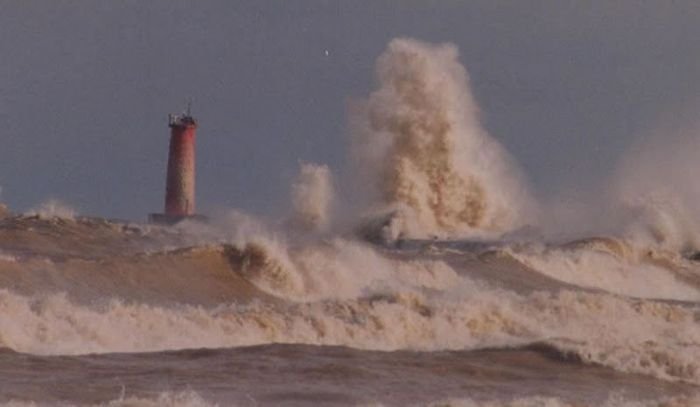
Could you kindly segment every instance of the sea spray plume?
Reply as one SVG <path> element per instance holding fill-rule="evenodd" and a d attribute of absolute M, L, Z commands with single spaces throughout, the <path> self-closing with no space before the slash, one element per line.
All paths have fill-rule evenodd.
<path fill-rule="evenodd" d="M 393 214 L 390 222 L 396 236 L 422 237 L 433 235 L 448 237 L 499 234 L 524 225 L 532 202 L 520 175 L 509 156 L 497 142 L 487 135 L 479 123 L 478 108 L 471 93 L 467 72 L 459 62 L 457 48 L 450 44 L 434 45 L 410 39 L 393 39 L 377 62 L 378 89 L 369 96 L 358 123 L 353 123 L 356 160 L 366 170 L 374 173 L 381 201 Z"/>
<path fill-rule="evenodd" d="M 304 302 L 345 298 L 354 298 L 372 293 L 399 290 L 412 290 L 425 288 L 442 289 L 459 285 L 459 280 L 454 270 L 445 263 L 440 261 L 420 260 L 404 262 L 384 257 L 363 243 L 336 238 L 295 248 L 291 248 L 282 241 L 261 237 L 256 237 L 247 244 L 229 247 L 226 251 L 230 262 L 246 279 L 263 291 L 287 300 Z"/>
<path fill-rule="evenodd" d="M 187 245 L 204 245 L 226 243 L 237 245 L 243 245 L 252 240 L 262 237 L 272 239 L 278 234 L 269 220 L 249 214 L 237 209 L 216 209 L 209 214 L 210 221 L 205 223 L 196 221 L 185 220 L 174 227 L 182 232 Z"/>
<path fill-rule="evenodd" d="M 625 233 L 640 243 L 658 245 L 668 249 L 679 251 L 700 249 L 700 183 L 697 178 L 699 168 L 697 154 L 700 149 L 700 126 L 696 125 L 691 127 L 673 128 L 665 128 L 655 132 L 654 136 L 630 148 L 620 161 L 612 186 L 612 194 L 617 204 L 627 216 Z"/>
<path fill-rule="evenodd" d="M 541 224 L 550 238 L 565 239 L 579 238 L 583 235 L 613 236 L 622 237 L 640 249 L 662 249 L 677 253 L 698 250 L 700 245 L 700 183 L 697 179 L 698 167 L 697 153 L 700 149 L 700 127 L 677 124 L 673 126 L 658 127 L 640 141 L 630 146 L 622 155 L 611 177 L 595 184 L 583 185 L 579 184 L 567 194 L 561 192 L 552 203 L 543 203 L 548 218 Z"/>
<path fill-rule="evenodd" d="M 300 163 L 299 175 L 291 186 L 291 194 L 292 214 L 280 219 L 274 219 L 252 215 L 237 209 L 225 208 L 214 209 L 209 215 L 210 222 L 203 222 L 186 220 L 177 224 L 175 228 L 184 232 L 183 236 L 190 245 L 202 245 L 222 243 L 227 243 L 242 247 L 251 242 L 285 240 L 291 231 L 325 231 L 330 224 L 331 207 L 333 202 L 333 188 L 331 170 L 325 165 L 309 163 Z M 294 234 L 295 238 L 301 237 Z"/>
<path fill-rule="evenodd" d="M 307 163 L 301 162 L 300 169 L 296 180 L 292 186 L 291 193 L 292 203 L 294 211 L 293 222 L 295 225 L 307 230 L 323 231 L 329 226 L 330 220 L 330 212 L 333 199 L 333 192 L 332 177 L 330 169 L 325 165 L 320 165 L 312 163 Z"/>
<path fill-rule="evenodd" d="M 630 146 L 621 156 L 611 176 L 586 183 L 579 182 L 566 188 L 560 188 L 556 195 L 541 203 L 541 211 L 548 215 L 539 224 L 548 239 L 558 241 L 578 239 L 584 236 L 614 236 L 625 240 L 641 253 L 647 253 L 651 250 L 661 249 L 668 253 L 687 253 L 700 249 L 700 185 L 696 176 L 698 169 L 697 153 L 700 149 L 700 126 L 691 127 L 676 123 L 675 126 L 666 126 L 652 131 L 641 140 Z"/>

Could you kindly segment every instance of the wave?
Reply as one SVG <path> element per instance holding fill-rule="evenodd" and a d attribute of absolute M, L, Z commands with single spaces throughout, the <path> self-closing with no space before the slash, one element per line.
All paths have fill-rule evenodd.
<path fill-rule="evenodd" d="M 486 288 L 482 285 L 463 279 L 460 289 L 440 294 L 412 292 L 376 294 L 364 298 L 279 304 L 254 301 L 246 305 L 232 304 L 209 308 L 198 306 L 167 307 L 112 300 L 100 306 L 78 305 L 59 294 L 36 298 L 25 297 L 5 290 L 0 291 L 0 341 L 4 346 L 19 352 L 51 355 L 120 352 L 140 352 L 192 348 L 220 348 L 273 343 L 299 343 L 319 345 L 340 345 L 362 349 L 385 350 L 411 349 L 422 350 L 471 349 L 520 346 L 535 342 L 544 342 L 564 352 L 575 353 L 583 362 L 601 364 L 625 372 L 643 373 L 667 380 L 681 380 L 700 384 L 700 330 L 696 322 L 700 315 L 698 307 L 641 300 L 635 301 L 603 294 L 568 291 L 553 293 L 539 292 L 524 296 L 508 291 Z"/>
<path fill-rule="evenodd" d="M 562 246 L 535 244 L 512 246 L 502 250 L 507 254 L 531 269 L 561 281 L 584 287 L 601 289 L 609 292 L 633 297 L 667 299 L 686 301 L 700 301 L 700 273 L 695 266 L 676 253 L 645 248 L 640 248 L 625 240 L 612 238 L 597 238 L 575 241 Z"/>
<path fill-rule="evenodd" d="M 323 240 L 306 238 L 291 244 L 281 237 L 244 227 L 240 236 L 221 234 L 212 227 L 200 225 L 193 233 L 191 225 L 183 225 L 183 229 L 172 229 L 80 218 L 75 220 L 17 217 L 0 225 L 0 242 L 4 250 L 0 253 L 0 286 L 25 295 L 65 292 L 71 300 L 86 302 L 115 297 L 127 300 L 153 303 L 168 302 L 209 305 L 230 302 L 246 302 L 255 298 L 269 300 L 274 296 L 287 301 L 308 301 L 326 298 L 350 298 L 359 296 L 371 287 L 389 284 L 438 288 L 451 284 L 456 278 L 455 272 L 439 260 L 397 260 L 389 258 L 365 243 L 337 237 Z"/>
<path fill-rule="evenodd" d="M 0 219 L 0 246 L 4 253 L 22 258 L 45 258 L 50 260 L 61 261 L 73 259 L 100 259 L 112 256 L 127 255 L 159 250 L 197 243 L 197 236 L 176 228 L 166 228 L 150 225 L 85 217 L 67 218 L 54 216 L 48 217 L 37 215 L 18 215 Z"/>
<path fill-rule="evenodd" d="M 279 241 L 259 239 L 246 244 L 241 248 L 228 245 L 226 250 L 234 270 L 263 290 L 290 301 L 316 301 L 326 299 L 348 299 L 361 297 L 376 292 L 389 292 L 407 289 L 445 289 L 452 286 L 459 286 L 460 280 L 454 270 L 444 262 L 439 260 L 417 259 L 412 260 L 394 259 L 384 256 L 365 244 L 340 238 L 336 238 L 315 244 L 308 244 L 302 247 L 291 249 Z"/>
<path fill-rule="evenodd" d="M 51 242 L 45 249 L 65 256 L 26 255 L 0 263 L 0 344 L 18 352 L 51 355 L 158 351 L 191 348 L 220 348 L 277 343 L 338 345 L 370 350 L 453 350 L 519 346 L 542 342 L 576 355 L 586 363 L 597 363 L 625 372 L 643 373 L 664 379 L 700 383 L 700 305 L 620 296 L 563 284 L 518 291 L 502 288 L 498 273 L 507 273 L 510 268 L 519 269 L 522 279 L 534 279 L 536 272 L 497 257 L 482 258 L 479 250 L 447 254 L 386 251 L 344 238 L 304 241 L 297 245 L 265 236 L 250 236 L 237 244 L 218 244 L 180 249 L 137 252 L 138 243 L 156 240 L 157 229 L 134 229 L 106 222 L 23 220 L 11 225 L 34 228 L 20 230 L 18 241 L 30 246 L 45 241 Z M 625 275 L 636 271 L 617 270 L 607 262 L 599 269 L 568 271 L 557 264 L 547 269 L 554 279 L 592 286 L 598 277 L 580 277 L 587 272 L 614 275 L 598 285 L 611 293 L 618 284 L 629 284 L 625 295 L 657 297 L 661 290 L 674 299 L 691 298 L 695 293 L 660 266 L 639 272 L 639 281 Z M 500 252 L 540 259 L 547 266 L 548 256 L 603 256 L 605 261 L 652 262 L 620 241 L 603 239 L 580 242 L 538 253 L 530 246 L 508 246 Z M 96 250 L 75 258 L 64 254 L 76 250 L 73 244 L 85 249 L 96 245 Z M 97 243 L 113 241 L 122 253 L 101 249 Z M 644 292 L 644 285 L 657 284 L 656 292 Z M 0 239 L 8 239 L 8 229 L 0 229 Z M 66 232 L 67 249 L 57 237 Z M 179 234 L 170 232 L 176 242 Z"/>
<path fill-rule="evenodd" d="M 99 303 L 110 298 L 119 298 L 125 301 L 134 301 L 152 304 L 189 304 L 214 305 L 223 302 L 245 302 L 254 299 L 267 300 L 270 296 L 237 273 L 233 272 L 223 246 L 207 246 L 179 249 L 168 251 L 117 256 L 100 259 L 77 259 L 55 260 L 39 257 L 0 259 L 0 286 L 27 296 L 44 296 L 57 293 L 63 293 L 74 302 L 85 304 Z"/>

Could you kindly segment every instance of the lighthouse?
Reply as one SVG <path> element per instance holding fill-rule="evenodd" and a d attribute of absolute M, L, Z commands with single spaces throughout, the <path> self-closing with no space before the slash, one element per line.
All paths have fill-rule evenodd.
<path fill-rule="evenodd" d="M 168 125 L 170 129 L 170 136 L 166 183 L 164 214 L 151 214 L 148 219 L 154 223 L 174 224 L 182 220 L 190 218 L 200 219 L 204 218 L 195 214 L 195 145 L 197 121 L 192 117 L 189 104 L 187 111 L 181 114 L 169 114 L 168 119 Z"/>

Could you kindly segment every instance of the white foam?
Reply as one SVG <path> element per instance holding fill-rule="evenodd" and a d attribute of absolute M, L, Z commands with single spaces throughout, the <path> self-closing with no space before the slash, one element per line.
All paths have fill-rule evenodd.
<path fill-rule="evenodd" d="M 130 304 L 115 300 L 103 307 L 90 307 L 74 304 L 59 294 L 35 300 L 0 289 L 0 338 L 3 345 L 20 352 L 43 354 L 71 354 L 156 351 L 189 348 L 214 348 L 275 343 L 301 343 L 321 345 L 343 345 L 362 349 L 391 350 L 403 349 L 434 350 L 508 346 L 544 341 L 563 349 L 574 351 L 587 361 L 598 363 L 623 371 L 650 374 L 660 378 L 674 380 L 681 379 L 700 384 L 700 327 L 695 320 L 698 310 L 676 305 L 645 301 L 632 301 L 604 294 L 563 291 L 555 294 L 539 293 L 523 296 L 507 291 L 490 289 L 461 278 L 461 284 L 440 294 L 411 291 L 376 293 L 366 299 L 328 300 L 284 306 L 254 304 L 246 306 L 228 305 L 212 309 L 189 306 L 169 308 L 136 303 Z"/>
<path fill-rule="evenodd" d="M 56 199 L 51 199 L 24 213 L 28 216 L 39 216 L 40 218 L 47 219 L 55 218 L 71 220 L 75 219 L 77 212 L 72 208 L 66 204 Z"/>
<path fill-rule="evenodd" d="M 508 251 L 513 257 L 527 266 L 541 273 L 558 280 L 584 287 L 596 288 L 619 294 L 637 297 L 696 301 L 700 301 L 700 291 L 678 279 L 667 269 L 631 256 L 618 256 L 606 251 L 589 248 L 574 249 L 564 248 L 546 248 L 542 246 L 532 245 L 528 247 Z"/>
<path fill-rule="evenodd" d="M 252 265 L 252 269 L 248 271 L 244 263 L 242 273 L 248 276 L 252 282 L 265 291 L 292 301 L 316 301 L 326 299 L 352 299 L 378 291 L 387 292 L 394 292 L 406 289 L 434 288 L 443 289 L 460 284 L 460 280 L 455 272 L 445 262 L 424 260 L 402 261 L 386 258 L 365 244 L 340 238 L 309 244 L 292 250 L 281 240 L 256 237 L 251 240 L 251 245 L 242 245 L 249 250 L 253 250 L 265 260 Z"/>

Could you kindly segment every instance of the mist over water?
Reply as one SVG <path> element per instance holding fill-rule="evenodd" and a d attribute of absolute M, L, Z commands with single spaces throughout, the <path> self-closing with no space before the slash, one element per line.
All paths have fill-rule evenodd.
<path fill-rule="evenodd" d="M 697 250 L 700 246 L 700 184 L 697 179 L 698 165 L 697 153 L 700 149 L 700 128 L 696 125 L 690 127 L 680 124 L 683 128 L 674 127 L 663 128 L 654 132 L 651 137 L 632 147 L 621 161 L 613 184 L 619 201 L 637 215 L 637 223 L 630 226 L 632 233 L 644 234 L 646 239 L 676 250 L 693 249 Z"/>
<path fill-rule="evenodd" d="M 613 173 L 607 178 L 583 185 L 569 185 L 558 194 L 541 201 L 538 225 L 548 239 L 574 239 L 587 236 L 613 236 L 622 238 L 641 247 L 650 247 L 684 253 L 691 253 L 699 248 L 700 217 L 700 192 L 695 174 L 697 173 L 697 152 L 700 147 L 700 133 L 697 126 L 690 126 L 680 123 L 651 131 L 640 141 L 630 146 L 620 158 Z"/>

